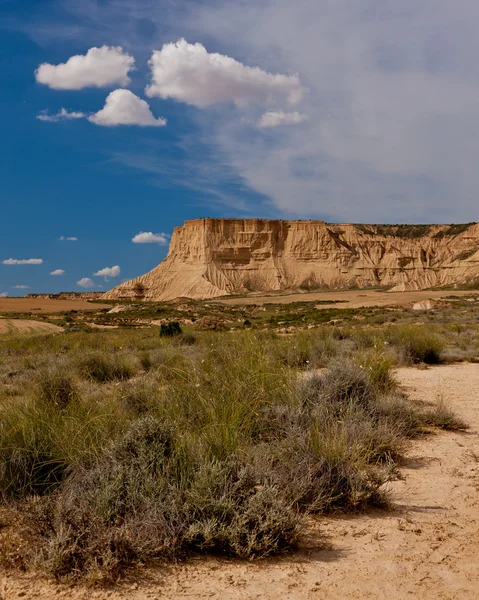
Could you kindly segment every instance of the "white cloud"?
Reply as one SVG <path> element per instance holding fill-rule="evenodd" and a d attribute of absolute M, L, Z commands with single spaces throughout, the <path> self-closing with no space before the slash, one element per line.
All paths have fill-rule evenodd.
<path fill-rule="evenodd" d="M 163 118 L 156 119 L 153 115 L 147 102 L 134 94 L 130 90 L 118 89 L 110 93 L 106 99 L 104 108 L 94 114 L 89 116 L 88 120 L 96 125 L 107 126 L 129 125 L 150 126 L 162 127 L 166 125 L 167 121 Z"/>
<path fill-rule="evenodd" d="M 105 46 L 90 48 L 86 54 L 73 56 L 65 63 L 54 65 L 46 63 L 39 66 L 35 73 L 36 81 L 57 90 L 79 90 L 86 87 L 106 87 L 112 85 L 126 86 L 131 81 L 127 74 L 134 68 L 135 60 L 120 47 Z"/>
<path fill-rule="evenodd" d="M 38 265 L 43 264 L 43 259 L 38 259 L 34 258 L 28 259 L 15 259 L 11 258 L 9 259 L 3 260 L 3 264 L 8 265 Z"/>
<path fill-rule="evenodd" d="M 57 239 L 60 241 L 78 241 L 78 238 L 76 237 L 69 237 L 61 236 Z"/>
<path fill-rule="evenodd" d="M 293 125 L 303 123 L 307 118 L 305 115 L 299 112 L 285 112 L 280 110 L 278 111 L 268 111 L 262 115 L 258 123 L 258 127 L 263 128 L 272 128 L 284 125 Z"/>
<path fill-rule="evenodd" d="M 77 281 L 77 285 L 84 288 L 91 288 L 95 287 L 95 285 L 91 279 L 87 277 L 85 277 Z"/>
<path fill-rule="evenodd" d="M 48 114 L 47 111 L 43 111 L 38 114 L 36 118 L 39 120 L 47 122 L 57 122 L 63 120 L 73 120 L 80 119 L 85 117 L 84 113 L 75 111 L 69 112 L 63 107 L 57 114 L 51 115 Z"/>
<path fill-rule="evenodd" d="M 16 285 L 11 287 L 14 289 L 30 289 L 30 286 L 24 285 Z"/>
<path fill-rule="evenodd" d="M 117 277 L 119 276 L 121 271 L 120 267 L 117 264 L 116 266 L 104 268 L 98 271 L 93 274 L 94 276 L 113 277 Z"/>
<path fill-rule="evenodd" d="M 4 292 L 0 293 L 0 298 L 4 298 L 8 297 L 9 293 L 8 295 L 8 292 Z"/>
<path fill-rule="evenodd" d="M 60 276 L 66 273 L 65 272 L 63 269 L 62 269 L 57 269 L 50 272 L 50 275 L 55 276 Z"/>
<path fill-rule="evenodd" d="M 257 67 L 249 67 L 230 57 L 215 53 L 209 53 L 201 43 L 191 44 L 181 38 L 175 43 L 164 44 L 161 50 L 154 51 L 149 63 L 152 74 L 152 83 L 146 89 L 146 94 L 150 97 L 172 98 L 202 108 L 221 102 L 235 102 L 239 107 L 253 102 L 271 104 L 277 96 L 286 96 L 289 103 L 293 105 L 300 101 L 304 94 L 298 75 L 271 74 Z"/>
<path fill-rule="evenodd" d="M 155 243 L 163 245 L 167 244 L 170 236 L 168 234 L 164 233 L 141 232 L 132 237 L 132 242 L 138 244 L 151 243 Z"/>

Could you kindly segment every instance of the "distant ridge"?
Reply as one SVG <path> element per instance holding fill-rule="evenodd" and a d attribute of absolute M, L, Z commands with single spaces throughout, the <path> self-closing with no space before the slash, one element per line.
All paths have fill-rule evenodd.
<path fill-rule="evenodd" d="M 474 283 L 479 280 L 479 227 L 477 223 L 447 225 L 396 225 L 330 224 L 317 220 L 216 219 L 208 218 L 186 221 L 183 226 L 174 229 L 167 258 L 149 273 L 123 283 L 103 295 L 102 299 L 169 300 L 181 297 L 204 299 L 239 293 L 286 290 L 345 289 L 349 288 L 382 287 L 395 292 Z"/>

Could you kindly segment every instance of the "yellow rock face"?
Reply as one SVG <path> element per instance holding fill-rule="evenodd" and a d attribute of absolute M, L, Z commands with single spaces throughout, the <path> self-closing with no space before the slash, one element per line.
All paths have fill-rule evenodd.
<path fill-rule="evenodd" d="M 383 287 L 395 291 L 417 290 L 454 284 L 463 284 L 479 280 L 479 225 L 377 225 L 327 224 L 323 221 L 304 220 L 293 221 L 252 219 L 197 219 L 174 229 L 167 258 L 150 272 L 124 283 L 103 295 L 105 299 L 171 300 L 180 297 L 203 299 L 250 291 L 261 292 L 284 290 L 343 289 L 353 287 Z"/>

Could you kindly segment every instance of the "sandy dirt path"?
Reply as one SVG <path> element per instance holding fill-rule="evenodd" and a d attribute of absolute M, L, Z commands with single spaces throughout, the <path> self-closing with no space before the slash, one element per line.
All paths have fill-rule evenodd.
<path fill-rule="evenodd" d="M 295 555 L 254 563 L 212 559 L 192 561 L 184 566 L 152 569 L 144 572 L 141 579 L 133 578 L 113 590 L 73 589 L 46 583 L 32 576 L 20 577 L 6 574 L 1 600 L 23 597 L 45 600 L 55 597 L 75 600 L 97 598 L 144 600 L 161 599 L 268 600 L 278 598 L 286 600 L 332 600 L 353 599 L 394 600 L 411 599 L 470 600 L 479 598 L 479 364 L 465 364 L 430 368 L 426 370 L 400 369 L 396 375 L 412 397 L 431 402 L 443 396 L 472 429 L 465 433 L 443 432 L 412 442 L 402 469 L 404 480 L 391 484 L 394 506 L 394 512 L 370 512 L 366 515 L 321 519 L 317 524 L 319 531 L 327 537 L 330 549 L 315 550 L 314 532 L 303 550 Z"/>
<path fill-rule="evenodd" d="M 272 303 L 279 304 L 286 304 L 294 302 L 332 302 L 332 304 L 322 304 L 320 308 L 326 308 L 330 306 L 336 308 L 358 308 L 374 306 L 404 306 L 430 299 L 437 300 L 449 296 L 471 296 L 476 292 L 466 291 L 437 291 L 425 290 L 406 292 L 391 292 L 356 290 L 355 291 L 321 292 L 316 292 L 285 295 L 253 296 L 234 298 L 224 298 L 212 300 L 231 305 L 244 305 Z M 341 301 L 335 305 L 334 301 Z"/>

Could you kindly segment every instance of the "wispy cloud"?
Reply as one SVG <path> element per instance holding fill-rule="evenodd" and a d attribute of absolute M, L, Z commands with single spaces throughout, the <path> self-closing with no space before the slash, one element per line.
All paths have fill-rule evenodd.
<path fill-rule="evenodd" d="M 30 286 L 26 285 L 16 285 L 11 287 L 14 289 L 30 289 Z"/>
<path fill-rule="evenodd" d="M 57 239 L 60 241 L 78 241 L 78 238 L 76 237 L 69 237 L 61 236 Z"/>
<path fill-rule="evenodd" d="M 55 276 L 60 276 L 66 273 L 65 272 L 63 269 L 62 269 L 57 269 L 50 272 L 50 275 Z"/>
<path fill-rule="evenodd" d="M 285 125 L 296 125 L 302 123 L 307 119 L 306 115 L 296 111 L 294 112 L 285 112 L 280 110 L 278 111 L 269 111 L 263 114 L 259 120 L 258 127 L 263 128 L 273 128 Z"/>
<path fill-rule="evenodd" d="M 1 261 L 5 265 L 39 265 L 43 264 L 43 259 L 34 258 L 28 259 L 15 259 L 12 258 Z"/>
<path fill-rule="evenodd" d="M 49 115 L 46 110 L 40 112 L 36 117 L 38 120 L 46 122 L 57 122 L 65 120 L 75 120 L 80 119 L 85 117 L 85 113 L 73 111 L 69 112 L 67 109 L 63 108 L 53 115 Z"/>

